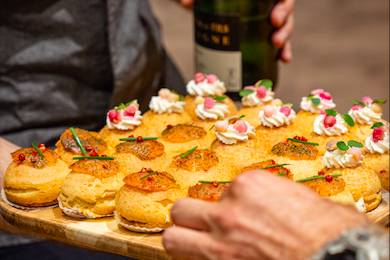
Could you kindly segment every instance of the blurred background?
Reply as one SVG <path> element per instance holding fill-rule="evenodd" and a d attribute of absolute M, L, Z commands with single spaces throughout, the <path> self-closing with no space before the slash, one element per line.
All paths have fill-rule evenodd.
<path fill-rule="evenodd" d="M 295 17 L 295 29 L 293 37 L 293 44 L 294 58 L 291 64 L 285 65 L 281 64 L 280 69 L 279 85 L 276 94 L 285 101 L 293 103 L 297 109 L 302 96 L 308 95 L 309 91 L 314 88 L 324 88 L 333 94 L 339 112 L 345 112 L 350 108 L 352 99 L 359 99 L 363 96 L 368 95 L 374 98 L 389 98 L 389 0 L 366 1 L 360 0 L 297 0 L 296 4 Z M 183 9 L 180 5 L 170 0 L 151 0 L 151 4 L 162 26 L 164 42 L 170 55 L 179 67 L 185 79 L 190 79 L 194 72 L 193 23 L 191 11 Z M 389 109 L 388 104 L 384 106 L 384 117 L 389 120 Z"/>

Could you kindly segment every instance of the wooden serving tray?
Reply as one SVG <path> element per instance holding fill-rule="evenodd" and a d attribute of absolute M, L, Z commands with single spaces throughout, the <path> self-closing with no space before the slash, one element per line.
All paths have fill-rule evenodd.
<path fill-rule="evenodd" d="M 151 234 L 133 233 L 117 226 L 116 221 L 112 218 L 107 218 L 95 220 L 77 220 L 64 216 L 59 208 L 50 208 L 27 211 L 14 208 L 0 199 L 0 213 L 10 224 L 27 233 L 77 246 L 121 255 L 141 259 L 168 259 L 169 257 L 165 252 L 161 243 L 161 234 Z M 383 197 L 382 202 L 377 209 L 367 214 L 370 220 L 378 224 L 383 225 L 389 224 L 389 198 L 387 192 Z"/>

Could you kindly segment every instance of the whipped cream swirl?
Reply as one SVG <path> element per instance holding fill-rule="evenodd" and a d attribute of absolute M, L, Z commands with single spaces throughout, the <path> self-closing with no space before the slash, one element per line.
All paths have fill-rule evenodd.
<path fill-rule="evenodd" d="M 333 151 L 326 151 L 326 152 L 323 157 L 323 163 L 325 167 L 330 168 L 353 168 L 359 166 L 362 162 L 363 157 L 360 153 L 360 157 L 355 155 L 356 154 L 348 153 L 348 151 L 342 151 L 338 149 L 337 149 Z"/>
<path fill-rule="evenodd" d="M 380 113 L 376 113 L 372 108 L 372 106 L 363 106 L 365 107 L 358 106 L 354 106 L 353 108 L 349 110 L 348 114 L 353 118 L 356 123 L 363 125 L 369 125 L 373 124 L 373 123 L 381 120 L 382 114 Z"/>
<path fill-rule="evenodd" d="M 195 112 L 198 117 L 203 120 L 211 119 L 214 120 L 221 119 L 225 118 L 228 113 L 228 106 L 225 104 L 221 103 L 217 103 L 214 107 L 210 108 L 204 108 L 206 107 L 202 104 L 197 105 Z"/>
<path fill-rule="evenodd" d="M 137 101 L 134 101 L 129 103 L 120 105 L 111 110 L 107 113 L 106 120 L 107 127 L 110 129 L 125 130 L 131 130 L 138 126 L 142 123 L 141 120 L 142 118 Z"/>
<path fill-rule="evenodd" d="M 219 96 L 223 95 L 226 91 L 226 89 L 225 84 L 214 75 L 206 75 L 201 73 L 197 73 L 196 75 L 195 73 L 195 79 L 189 81 L 186 87 L 188 93 L 192 96 L 203 96 L 201 97 L 210 96 Z"/>
<path fill-rule="evenodd" d="M 271 90 L 261 86 L 259 87 L 247 87 L 244 89 L 252 90 L 253 92 L 243 97 L 242 98 L 242 102 L 243 106 L 250 107 L 260 105 L 262 105 L 269 102 L 273 100 L 274 98 L 275 93 Z"/>
<path fill-rule="evenodd" d="M 291 124 L 293 119 L 297 116 L 294 110 L 290 108 L 286 107 L 275 106 L 271 105 L 273 106 L 267 106 L 263 109 L 259 111 L 259 116 L 260 124 L 266 127 L 272 128 L 275 127 L 279 127 Z M 283 113 L 284 109 L 289 110 L 289 112 L 284 112 Z"/>
<path fill-rule="evenodd" d="M 314 132 L 319 135 L 336 136 L 342 135 L 348 131 L 348 129 L 344 121 L 338 113 L 335 118 L 336 122 L 333 126 L 329 127 L 324 126 L 324 122 L 326 115 L 320 114 L 322 115 L 317 116 L 313 124 Z"/>
<path fill-rule="evenodd" d="M 149 108 L 154 112 L 159 114 L 166 113 L 182 113 L 184 109 L 184 105 L 185 105 L 184 101 L 180 101 L 180 96 L 175 93 L 174 93 L 167 89 L 161 89 L 159 92 L 159 96 L 153 96 L 149 104 Z"/>
<path fill-rule="evenodd" d="M 360 199 L 355 202 L 355 207 L 357 211 L 361 213 L 365 213 L 366 212 L 366 208 L 365 203 L 363 197 L 360 198 Z"/>
<path fill-rule="evenodd" d="M 382 140 L 377 140 L 375 143 L 373 135 L 368 136 L 365 141 L 365 146 L 370 153 L 376 153 L 383 154 L 389 151 L 389 135 L 388 131 L 386 131 Z"/>
<path fill-rule="evenodd" d="M 321 89 L 317 89 L 312 91 L 310 96 L 306 97 L 303 97 L 300 104 L 301 109 L 312 113 L 318 113 L 322 110 L 331 109 L 335 108 L 336 106 L 331 95 L 327 92 Z M 319 100 L 319 104 L 316 104 L 312 99 Z"/>
<path fill-rule="evenodd" d="M 228 145 L 235 144 L 238 142 L 248 141 L 250 137 L 251 138 L 255 136 L 255 134 L 254 127 L 247 122 L 247 121 L 239 119 L 233 123 L 229 123 L 230 120 L 225 120 L 216 122 L 215 127 L 216 135 L 218 139 L 219 140 L 223 143 Z"/>

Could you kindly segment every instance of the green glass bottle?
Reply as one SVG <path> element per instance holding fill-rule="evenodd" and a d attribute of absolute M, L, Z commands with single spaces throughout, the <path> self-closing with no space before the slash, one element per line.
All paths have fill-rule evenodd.
<path fill-rule="evenodd" d="M 272 44 L 271 38 L 274 29 L 270 21 L 270 15 L 273 7 L 278 0 L 195 0 L 194 12 L 195 50 L 195 66 L 197 72 L 212 73 L 218 75 L 225 82 L 227 89 L 227 94 L 235 100 L 239 99 L 239 92 L 244 86 L 252 85 L 260 79 L 269 79 L 273 81 L 275 86 L 277 82 L 278 72 L 278 51 Z"/>

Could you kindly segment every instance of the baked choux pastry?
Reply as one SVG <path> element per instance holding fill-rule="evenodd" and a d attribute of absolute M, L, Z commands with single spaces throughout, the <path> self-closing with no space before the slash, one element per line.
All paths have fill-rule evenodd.
<path fill-rule="evenodd" d="M 88 156 L 86 155 L 95 156 L 110 153 L 110 151 L 105 141 L 101 139 L 98 133 L 77 128 L 72 128 L 72 127 L 65 130 L 61 135 L 59 139 L 56 144 L 56 152 L 61 158 L 64 161 L 69 165 L 73 164 L 74 162 L 73 158 L 79 156 Z"/>
<path fill-rule="evenodd" d="M 72 171 L 66 178 L 61 188 L 61 192 L 58 199 L 60 207 L 65 215 L 77 218 L 97 218 L 109 216 L 112 216 L 115 208 L 115 197 L 116 193 L 123 184 L 123 174 L 118 173 L 120 170 L 119 163 L 111 157 L 100 157 L 100 159 L 83 159 L 76 162 L 70 167 Z"/>
<path fill-rule="evenodd" d="M 268 171 L 268 172 L 281 177 L 285 177 L 291 180 L 293 180 L 294 175 L 293 175 L 289 169 L 285 167 L 289 164 L 277 164 L 274 160 L 270 159 L 272 160 L 268 160 L 251 164 L 247 166 L 240 169 L 239 174 L 240 174 L 255 170 L 261 170 Z"/>
<path fill-rule="evenodd" d="M 32 147 L 19 149 L 11 154 L 12 156 L 12 162 L 8 167 L 4 175 L 4 191 L 6 196 L 9 201 L 22 206 L 31 207 L 47 206 L 57 204 L 57 197 L 60 192 L 60 188 L 65 178 L 70 171 L 66 163 L 61 160 L 55 152 L 45 147 L 45 145 L 41 144 L 37 147 L 34 143 Z"/>
<path fill-rule="evenodd" d="M 132 231 L 143 232 L 159 232 L 173 224 L 170 218 L 170 210 L 174 202 L 185 195 L 176 183 L 174 178 L 167 172 L 154 171 L 150 169 L 144 169 L 138 172 L 133 173 L 125 177 L 124 181 L 124 185 L 119 191 L 116 196 L 116 216 L 119 225 Z"/>
<path fill-rule="evenodd" d="M 231 182 L 229 181 L 201 181 L 196 184 L 188 188 L 188 197 L 195 199 L 206 200 L 204 201 L 214 202 L 219 201 L 222 195 L 229 187 Z"/>

